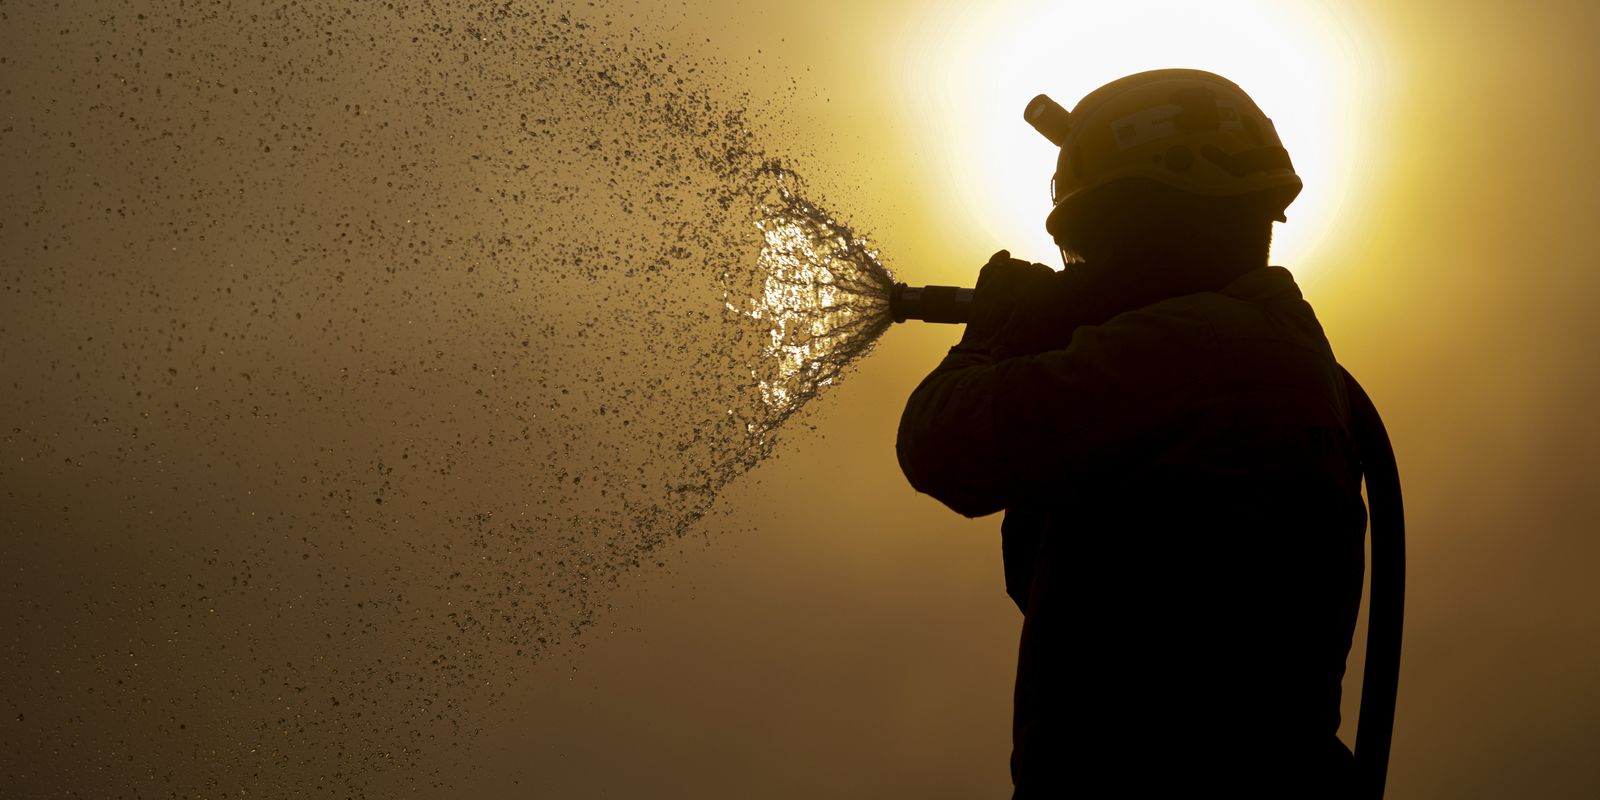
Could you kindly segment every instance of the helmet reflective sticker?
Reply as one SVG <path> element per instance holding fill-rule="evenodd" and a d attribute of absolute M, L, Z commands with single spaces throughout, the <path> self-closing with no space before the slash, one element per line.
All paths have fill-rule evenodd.
<path fill-rule="evenodd" d="M 1175 104 L 1170 104 L 1146 109 L 1115 120 L 1110 124 L 1119 149 L 1126 149 L 1160 139 L 1173 137 L 1179 134 L 1177 122 L 1185 107 Z M 1225 102 L 1218 102 L 1216 106 L 1216 130 L 1244 131 L 1244 126 L 1236 109 Z"/>
<path fill-rule="evenodd" d="M 1086 95 L 1067 116 L 1068 131 L 1060 150 L 1052 188 L 1053 208 L 1045 223 L 1048 230 L 1056 235 L 1067 217 L 1075 214 L 1107 185 L 1133 180 L 1152 181 L 1188 194 L 1206 197 L 1258 197 L 1263 211 L 1277 220 L 1303 187 L 1271 121 L 1241 88 L 1223 77 L 1199 70 L 1167 69 L 1135 74 L 1113 81 Z"/>

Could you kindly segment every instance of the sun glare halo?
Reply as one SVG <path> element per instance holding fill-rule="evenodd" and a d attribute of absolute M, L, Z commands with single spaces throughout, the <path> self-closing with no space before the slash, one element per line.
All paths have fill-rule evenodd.
<path fill-rule="evenodd" d="M 1150 69 L 1181 67 L 1207 69 L 1237 82 L 1272 119 L 1306 187 L 1287 213 L 1288 223 L 1275 226 L 1272 260 L 1302 275 L 1315 272 L 1330 256 L 1328 239 L 1356 182 L 1362 179 L 1363 115 L 1374 104 L 1373 65 L 1354 19 L 1323 2 L 1132 0 L 1125 2 L 1032 2 L 1001 7 L 979 4 L 919 5 L 919 20 L 894 52 L 897 87 L 885 87 L 902 101 L 935 185 L 928 189 L 948 200 L 944 212 L 971 222 L 970 234 L 1024 257 L 1056 265 L 1056 248 L 1042 225 L 1050 207 L 1048 187 L 1058 149 L 1024 123 L 1021 112 L 1029 99 L 1042 91 L 1069 109 L 1090 90 L 1121 76 Z"/>

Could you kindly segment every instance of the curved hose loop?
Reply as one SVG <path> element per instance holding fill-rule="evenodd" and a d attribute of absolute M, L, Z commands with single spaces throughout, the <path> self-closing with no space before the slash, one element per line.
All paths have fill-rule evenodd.
<path fill-rule="evenodd" d="M 1371 588 L 1364 678 L 1356 736 L 1355 757 L 1360 799 L 1380 800 L 1384 795 L 1392 738 L 1399 674 L 1404 608 L 1405 568 L 1405 538 L 1402 496 L 1395 456 L 1383 422 L 1370 398 L 1353 376 L 1341 366 L 1351 405 L 1354 438 L 1365 476 L 1371 524 Z"/>

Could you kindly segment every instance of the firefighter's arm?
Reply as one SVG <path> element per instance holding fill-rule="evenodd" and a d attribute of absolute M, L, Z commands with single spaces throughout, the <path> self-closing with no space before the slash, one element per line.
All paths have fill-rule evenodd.
<path fill-rule="evenodd" d="M 911 395 L 901 420 L 896 446 L 901 468 L 914 488 L 937 498 L 965 516 L 981 516 L 1004 508 L 990 501 L 1004 492 L 991 482 L 999 477 L 996 473 L 964 470 L 949 461 L 970 458 L 991 464 L 999 458 L 992 426 L 991 370 L 998 361 L 1005 358 L 1022 325 L 1019 312 L 1045 283 L 1053 283 L 1054 273 L 1050 268 L 1013 259 L 1007 251 L 997 251 L 979 273 L 971 315 L 961 341 Z"/>
<path fill-rule="evenodd" d="M 1063 481 L 1078 481 L 1135 461 L 1171 426 L 1179 423 L 1186 395 L 1201 378 L 1211 337 L 1208 324 L 1179 308 L 1157 305 L 1118 316 L 1105 324 L 1077 328 L 1068 347 L 1006 359 L 958 347 L 914 390 L 902 417 L 896 446 L 901 466 L 912 486 L 967 516 L 979 516 L 1021 504 Z"/>

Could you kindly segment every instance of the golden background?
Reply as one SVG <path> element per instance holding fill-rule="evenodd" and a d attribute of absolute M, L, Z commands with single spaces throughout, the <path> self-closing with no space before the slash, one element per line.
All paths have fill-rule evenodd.
<path fill-rule="evenodd" d="M 303 127 L 346 132 L 353 169 L 385 155 L 368 137 L 391 136 L 335 115 L 229 118 L 229 104 L 169 80 L 188 41 L 211 48 L 201 76 L 220 85 L 294 89 L 276 65 L 313 63 L 350 103 L 404 79 L 403 56 L 350 47 L 380 5 L 352 17 L 342 47 L 306 40 L 258 53 L 299 4 L 131 6 L 0 2 L 0 435 L 0 569 L 6 606 L 0 796 L 250 796 L 951 798 L 1006 796 L 1011 680 L 1020 619 L 1001 588 L 997 518 L 965 521 L 907 487 L 893 457 L 894 430 L 905 396 L 959 334 L 950 327 L 901 325 L 780 436 L 776 455 L 734 482 L 665 562 L 626 573 L 595 626 L 542 656 L 482 667 L 500 693 L 492 704 L 459 681 L 443 716 L 376 693 L 367 715 L 317 729 L 312 747 L 363 751 L 361 763 L 389 760 L 385 730 L 428 729 L 403 768 L 344 770 L 294 750 L 296 693 L 349 680 L 319 654 L 357 645 L 404 662 L 409 645 L 291 632 L 352 629 L 295 612 L 294 598 L 361 573 L 394 525 L 260 480 L 309 472 L 321 442 L 378 450 L 409 433 L 368 420 L 369 394 L 343 392 L 341 364 L 303 343 L 338 334 L 307 321 L 248 336 L 254 310 L 230 302 L 218 265 L 293 260 L 290 225 L 317 218 L 342 184 L 289 163 L 230 164 L 222 147 L 167 159 L 166 147 Z M 1020 121 L 1021 101 L 1044 90 L 1065 104 L 1122 72 L 1165 66 L 1211 67 L 1239 81 L 1276 121 L 1309 186 L 1281 229 L 1274 260 L 1295 271 L 1339 355 L 1384 412 L 1401 468 L 1411 532 L 1407 630 L 1388 796 L 1396 798 L 1590 798 L 1600 791 L 1592 748 L 1600 733 L 1597 444 L 1600 273 L 1591 236 L 1600 208 L 1598 5 L 1582 2 L 1221 3 L 1206 16 L 1175 3 L 1129 4 L 1117 15 L 1077 3 L 637 3 L 602 11 L 671 51 L 724 66 L 717 85 L 747 93 L 769 151 L 798 154 L 814 189 L 869 236 L 896 274 L 914 283 L 968 283 L 994 249 L 1054 263 L 1042 226 L 1052 154 Z M 305 358 L 306 386 L 222 385 L 242 398 L 317 395 L 300 419 L 201 418 L 175 413 L 141 424 L 114 387 L 165 370 L 164 347 L 227 349 L 243 350 L 224 373 Z M 175 587 L 215 564 L 294 557 L 315 549 L 318 579 L 265 587 L 273 602 L 212 610 Z M 469 443 L 454 452 L 467 467 L 407 502 L 452 507 L 503 502 L 473 469 L 516 464 L 515 453 L 479 465 Z M 366 299 L 289 284 L 286 299 L 322 308 L 333 325 L 361 316 Z M 394 321 L 354 346 L 395 354 L 432 349 L 432 338 Z M 448 171 L 455 124 L 402 104 L 392 117 L 425 132 Z M 319 503 L 347 537 L 300 548 L 294 518 Z M 446 393 L 399 401 L 404 411 L 448 421 L 471 400 Z M 1346 685 L 1345 737 L 1353 731 L 1363 631 Z M 381 308 L 424 307 L 437 320 L 460 306 L 390 295 Z M 139 69 L 95 59 L 109 41 L 141 58 Z M 310 681 L 275 683 L 280 658 Z M 243 447 L 250 457 L 208 462 L 216 447 Z M 499 351 L 450 355 L 493 363 Z M 427 572 L 427 552 L 402 567 Z"/>

